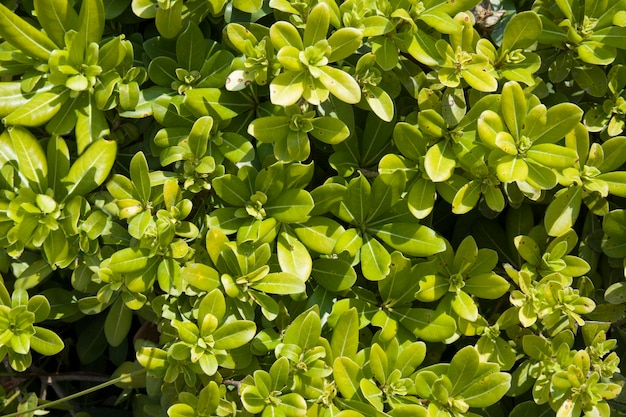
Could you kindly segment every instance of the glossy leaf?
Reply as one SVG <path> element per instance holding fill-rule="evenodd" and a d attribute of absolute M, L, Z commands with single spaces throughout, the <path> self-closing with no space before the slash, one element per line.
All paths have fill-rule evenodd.
<path fill-rule="evenodd" d="M 378 227 L 369 229 L 373 232 L 387 244 L 396 249 L 401 251 L 405 254 L 412 256 L 418 256 L 423 257 L 432 255 L 441 252 L 445 249 L 445 243 L 443 239 L 437 235 L 435 231 L 425 226 L 414 223 L 392 223 Z"/>
<path fill-rule="evenodd" d="M 356 309 L 352 308 L 342 313 L 334 329 L 330 343 L 334 358 L 337 358 L 343 356 L 350 358 L 356 354 L 358 349 L 359 335 L 359 327 L 358 314 Z"/>
<path fill-rule="evenodd" d="M 50 330 L 42 327 L 34 326 L 35 333 L 30 338 L 30 346 L 34 351 L 47 356 L 55 355 L 64 349 L 65 345 L 62 339 L 57 334 Z"/>
<path fill-rule="evenodd" d="M 55 43 L 47 36 L 32 26 L 23 19 L 15 14 L 3 4 L 0 4 L 0 35 L 4 39 L 10 39 L 13 44 L 26 54 L 36 59 L 47 62 L 52 50 L 56 49 Z"/>
<path fill-rule="evenodd" d="M 311 275 L 319 285 L 331 291 L 338 292 L 346 291 L 353 286 L 357 279 L 357 275 L 352 266 L 347 262 L 341 259 L 331 259 L 321 258 L 313 261 Z"/>
<path fill-rule="evenodd" d="M 582 115 L 582 110 L 574 104 L 570 103 L 560 103 L 548 109 L 547 116 L 546 127 L 540 131 L 536 132 L 536 136 L 531 138 L 535 144 L 546 143 L 555 143 L 564 138 L 567 133 L 573 129 L 581 119 Z"/>
<path fill-rule="evenodd" d="M 274 104 L 285 106 L 291 105 L 295 103 L 301 98 L 304 91 L 304 85 L 306 73 L 304 72 L 284 72 L 273 79 L 270 88 L 271 101 Z"/>
<path fill-rule="evenodd" d="M 49 1 L 35 0 L 34 5 L 38 19 L 46 33 L 59 49 L 64 46 L 65 42 L 64 35 L 70 30 L 77 30 L 79 24 L 78 15 L 68 0 L 55 0 Z"/>
<path fill-rule="evenodd" d="M 46 156 L 42 147 L 35 137 L 27 130 L 18 126 L 7 129 L 18 161 L 21 174 L 32 183 L 33 189 L 43 193 L 47 185 L 48 166 Z"/>
<path fill-rule="evenodd" d="M 303 40 L 303 46 L 306 47 L 314 45 L 319 41 L 325 39 L 330 23 L 330 11 L 327 5 L 321 2 L 311 9 L 308 18 L 306 27 L 304 31 Z"/>
<path fill-rule="evenodd" d="M 511 51 L 515 49 L 525 49 L 531 46 L 536 41 L 540 34 L 542 29 L 542 25 L 541 20 L 535 12 L 531 11 L 526 11 L 514 15 L 504 29 L 503 39 L 501 49 Z"/>
<path fill-rule="evenodd" d="M 514 82 L 508 82 L 503 86 L 502 97 L 502 115 L 505 123 L 514 138 L 521 138 L 521 131 L 527 111 L 527 105 L 523 90 L 519 84 Z"/>
<path fill-rule="evenodd" d="M 104 330 L 108 343 L 113 346 L 118 346 L 123 342 L 130 329 L 132 322 L 132 312 L 125 306 L 121 296 L 112 305 L 107 315 L 104 326 Z"/>
<path fill-rule="evenodd" d="M 329 60 L 331 62 L 335 62 L 347 58 L 357 51 L 357 50 L 361 45 L 363 35 L 361 31 L 354 28 L 341 28 L 331 34 L 331 35 L 328 39 L 328 43 L 331 49 Z"/>
<path fill-rule="evenodd" d="M 261 291 L 273 294 L 297 294 L 302 293 L 305 289 L 305 283 L 300 277 L 286 272 L 282 272 L 278 273 L 271 273 L 265 276 L 262 281 L 254 284 L 254 288 Z"/>
<path fill-rule="evenodd" d="M 292 274 L 300 277 L 304 280 L 308 279 L 312 269 L 312 262 L 311 257 L 305 246 L 290 232 L 280 232 L 277 243 L 277 253 L 279 265 L 284 272 L 288 272 Z"/>
<path fill-rule="evenodd" d="M 145 156 L 142 152 L 138 152 L 133 157 L 130 164 L 130 171 L 131 179 L 133 182 L 134 187 L 142 201 L 146 202 L 150 201 L 151 188 L 148 165 Z"/>
<path fill-rule="evenodd" d="M 97 43 L 101 40 L 105 25 L 105 12 L 103 2 L 103 0 L 84 0 L 82 3 L 78 19 L 79 19 L 80 25 L 77 36 L 83 36 L 86 47 L 93 42 Z"/>
<path fill-rule="evenodd" d="M 232 322 L 223 324 L 212 334 L 215 342 L 214 348 L 219 349 L 225 349 L 227 350 L 236 348 L 244 345 L 250 341 L 254 336 L 256 332 L 256 326 L 254 322 L 245 320 L 239 320 Z"/>
<path fill-rule="evenodd" d="M 78 195 L 84 195 L 92 191 L 103 183 L 108 176 L 115 161 L 117 153 L 117 142 L 101 139 L 89 146 L 85 151 L 72 165 L 67 175 L 62 182 L 66 184 L 67 192 L 67 197 Z"/>
<path fill-rule="evenodd" d="M 328 66 L 318 67 L 319 74 L 313 74 L 331 93 L 342 101 L 349 104 L 355 104 L 359 102 L 361 98 L 361 90 L 358 84 L 351 75 L 339 69 Z"/>
<path fill-rule="evenodd" d="M 582 200 L 582 187 L 569 187 L 558 192 L 555 197 L 546 210 L 544 220 L 547 233 L 551 236 L 558 236 L 564 233 L 572 227 L 577 220 Z"/>
<path fill-rule="evenodd" d="M 364 275 L 367 279 L 375 281 L 383 279 L 389 272 L 389 267 L 391 260 L 389 253 L 378 240 L 371 238 L 365 238 L 360 250 L 361 258 L 361 267 Z"/>
<path fill-rule="evenodd" d="M 309 213 L 313 207 L 314 203 L 310 194 L 304 190 L 294 190 L 296 189 L 283 192 L 278 198 L 274 199 L 266 204 L 265 207 L 267 215 L 272 217 L 281 222 L 289 223 L 307 221 Z"/>
<path fill-rule="evenodd" d="M 19 125 L 29 127 L 41 126 L 47 122 L 55 116 L 65 102 L 69 99 L 70 93 L 69 89 L 60 90 L 56 89 L 55 90 L 39 92 L 29 100 L 27 104 L 15 110 L 2 119 L 5 125 Z"/>

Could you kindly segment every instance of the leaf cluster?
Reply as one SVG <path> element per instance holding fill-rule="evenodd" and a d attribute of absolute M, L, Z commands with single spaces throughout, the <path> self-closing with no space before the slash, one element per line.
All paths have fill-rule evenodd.
<path fill-rule="evenodd" d="M 139 417 L 241 416 L 312 417 L 609 416 L 626 414 L 619 363 L 626 350 L 626 117 L 626 0 L 489 1 L 447 0 L 38 0 L 0 3 L 0 355 L 7 370 L 0 377 L 0 410 L 7 415 L 33 415 L 46 407 L 51 415 L 99 415 L 113 411 Z M 118 386 L 98 398 L 62 405 L 90 391 L 80 380 L 103 376 Z"/>

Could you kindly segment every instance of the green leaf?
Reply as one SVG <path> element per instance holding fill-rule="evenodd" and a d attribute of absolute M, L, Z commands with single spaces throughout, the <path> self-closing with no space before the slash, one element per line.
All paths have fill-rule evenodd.
<path fill-rule="evenodd" d="M 350 358 L 354 357 L 357 353 L 359 341 L 359 322 L 357 310 L 355 308 L 351 308 L 341 314 L 333 331 L 330 343 L 334 359 L 342 356 Z"/>
<path fill-rule="evenodd" d="M 376 57 L 376 62 L 383 70 L 387 71 L 391 71 L 398 63 L 399 56 L 398 52 L 398 48 L 392 38 L 386 37 L 382 37 L 373 42 L 372 49 Z"/>
<path fill-rule="evenodd" d="M 299 240 L 307 247 L 313 251 L 328 255 L 332 254 L 338 238 L 345 230 L 339 223 L 327 217 L 317 216 L 310 219 L 294 228 L 294 231 Z"/>
<path fill-rule="evenodd" d="M 523 259 L 528 262 L 532 265 L 540 265 L 542 261 L 541 256 L 541 251 L 539 247 L 532 237 L 526 236 L 521 235 L 514 238 L 514 243 L 517 250 Z"/>
<path fill-rule="evenodd" d="M 254 322 L 246 320 L 236 320 L 222 325 L 213 333 L 214 343 L 214 349 L 224 349 L 228 350 L 237 348 L 244 345 L 253 339 L 256 333 L 256 325 Z"/>
<path fill-rule="evenodd" d="M 383 393 L 380 389 L 375 383 L 368 379 L 362 378 L 359 383 L 360 388 L 365 398 L 376 410 L 381 411 L 384 409 L 383 398 Z"/>
<path fill-rule="evenodd" d="M 356 52 L 359 47 L 361 46 L 363 35 L 362 31 L 355 28 L 345 27 L 347 28 L 341 28 L 332 33 L 332 34 L 328 39 L 328 43 L 331 49 L 331 52 L 329 58 L 329 62 L 336 62 L 349 57 Z"/>
<path fill-rule="evenodd" d="M 195 88 L 185 92 L 184 105 L 191 111 L 194 116 L 201 117 L 207 115 L 219 120 L 229 120 L 250 109 L 252 105 L 247 96 L 239 92 L 231 92 L 216 88 Z"/>
<path fill-rule="evenodd" d="M 245 53 L 245 44 L 247 40 L 253 44 L 259 43 L 253 33 L 240 24 L 236 23 L 231 23 L 225 26 L 225 33 L 228 40 L 240 53 Z"/>
<path fill-rule="evenodd" d="M 445 250 L 445 243 L 444 239 L 438 236 L 435 231 L 425 226 L 415 223 L 391 223 L 378 227 L 371 227 L 367 229 L 374 233 L 388 245 L 396 249 L 409 256 L 426 257 Z"/>
<path fill-rule="evenodd" d="M 50 356 L 55 355 L 63 350 L 65 346 L 63 340 L 54 332 L 48 329 L 37 326 L 34 326 L 35 333 L 30 338 L 30 348 L 43 355 Z"/>
<path fill-rule="evenodd" d="M 290 23 L 283 21 L 278 21 L 270 27 L 270 36 L 272 44 L 277 51 L 286 46 L 291 46 L 303 51 L 304 47 L 301 38 L 296 28 Z"/>
<path fill-rule="evenodd" d="M 287 223 L 292 223 L 305 221 L 309 218 L 309 213 L 314 205 L 313 197 L 307 191 L 299 189 L 291 189 L 283 192 L 278 197 L 267 202 L 264 207 L 268 216 L 273 217 L 280 222 Z"/>
<path fill-rule="evenodd" d="M 377 281 L 383 279 L 389 274 L 389 270 L 391 259 L 389 252 L 384 247 L 381 243 L 377 240 L 366 235 L 360 250 L 361 260 L 361 267 L 363 274 L 368 280 Z"/>
<path fill-rule="evenodd" d="M 41 61 L 47 62 L 51 53 L 56 47 L 55 43 L 47 36 L 8 9 L 5 5 L 0 3 L 0 36 L 5 40 L 11 40 L 11 44 L 18 48 L 25 54 Z"/>
<path fill-rule="evenodd" d="M 502 114 L 504 121 L 513 137 L 518 139 L 521 138 L 521 131 L 527 111 L 527 105 L 523 90 L 519 84 L 515 82 L 509 81 L 504 86 L 502 92 Z"/>
<path fill-rule="evenodd" d="M 407 198 L 407 202 L 409 209 L 414 216 L 419 219 L 422 219 L 428 216 L 432 211 L 434 207 L 436 199 L 436 189 L 434 183 L 424 178 L 419 178 L 410 189 Z"/>
<path fill-rule="evenodd" d="M 496 139 L 499 133 L 505 130 L 504 123 L 499 114 L 492 110 L 488 110 L 483 111 L 477 121 L 477 130 L 480 138 L 485 144 L 491 148 L 497 148 Z"/>
<path fill-rule="evenodd" d="M 473 380 L 471 384 L 466 384 L 466 389 L 462 390 L 459 394 L 470 407 L 482 408 L 487 407 L 498 402 L 510 388 L 511 382 L 511 375 L 503 372 L 497 372 L 488 374 L 477 380 Z"/>
<path fill-rule="evenodd" d="M 304 245 L 289 231 L 284 231 L 279 234 L 276 246 L 278 261 L 282 271 L 287 272 L 300 277 L 302 280 L 306 280 L 310 276 L 312 268 L 312 262 L 310 254 Z"/>
<path fill-rule="evenodd" d="M 534 145 L 526 152 L 527 158 L 541 165 L 561 170 L 573 166 L 578 159 L 577 153 L 575 150 L 561 146 L 548 143 Z"/>
<path fill-rule="evenodd" d="M 542 29 L 542 25 L 541 20 L 537 14 L 533 11 L 525 11 L 520 13 L 515 14 L 507 23 L 504 30 L 503 38 L 501 47 L 502 51 L 512 51 L 516 49 L 527 49 L 535 42 L 541 33 Z"/>
<path fill-rule="evenodd" d="M 430 342 L 442 342 L 454 335 L 456 331 L 456 324 L 454 318 L 446 314 L 437 313 L 432 310 L 421 308 L 396 308 L 392 314 L 393 317 L 400 321 L 401 324 L 416 336 L 425 341 Z"/>
<path fill-rule="evenodd" d="M 359 85 L 353 77 L 344 71 L 340 69 L 328 66 L 323 66 L 321 67 L 317 67 L 315 72 L 312 71 L 312 67 L 309 68 L 312 72 L 312 75 L 320 81 L 331 93 L 342 101 L 349 104 L 355 104 L 359 102 L 361 98 L 361 89 Z"/>
<path fill-rule="evenodd" d="M 79 24 L 78 15 L 68 0 L 34 0 L 34 7 L 37 14 L 37 18 L 45 32 L 56 45 L 60 49 L 65 46 L 65 34 L 70 30 L 78 30 Z"/>
<path fill-rule="evenodd" d="M 354 398 L 360 390 L 359 384 L 362 374 L 360 366 L 350 358 L 345 356 L 341 356 L 336 358 L 333 364 L 333 374 L 338 390 L 344 398 L 349 399 Z"/>
<path fill-rule="evenodd" d="M 119 346 L 124 341 L 130 330 L 133 316 L 132 311 L 127 308 L 124 303 L 122 297 L 118 297 L 109 310 L 105 321 L 104 328 L 105 335 L 108 342 L 111 346 Z"/>
<path fill-rule="evenodd" d="M 466 346 L 457 352 L 452 359 L 446 373 L 452 384 L 450 391 L 451 395 L 457 394 L 465 388 L 474 378 L 479 369 L 480 357 L 476 349 L 471 346 Z"/>
<path fill-rule="evenodd" d="M 270 95 L 272 104 L 284 106 L 289 106 L 294 104 L 301 98 L 304 91 L 304 83 L 306 79 L 306 72 L 299 72 L 287 71 L 279 75 L 273 79 L 270 85 Z"/>
<path fill-rule="evenodd" d="M 209 116 L 203 116 L 195 121 L 189 134 L 187 145 L 188 145 L 191 152 L 197 159 L 201 158 L 205 156 L 207 150 L 209 138 L 211 137 L 211 133 L 213 126 L 213 119 Z"/>
<path fill-rule="evenodd" d="M 70 196 L 85 195 L 101 185 L 107 178 L 115 161 L 117 150 L 117 142 L 103 139 L 99 139 L 88 147 L 85 151 L 72 165 L 67 175 L 62 181 L 66 185 L 67 193 L 66 201 Z"/>
<path fill-rule="evenodd" d="M 593 31 L 593 34 L 589 37 L 589 41 L 594 41 L 604 45 L 611 46 L 617 48 L 623 49 L 626 41 L 626 27 L 613 26 L 609 26 Z"/>
<path fill-rule="evenodd" d="M 591 67 L 573 68 L 572 73 L 574 79 L 579 86 L 589 94 L 594 97 L 602 97 L 606 94 L 608 83 L 605 73 L 600 67 L 592 66 Z"/>
<path fill-rule="evenodd" d="M 279 410 L 283 412 L 286 417 L 301 417 L 305 416 L 307 409 L 307 403 L 305 399 L 299 394 L 295 393 L 289 393 L 280 396 L 280 401 Z"/>
<path fill-rule="evenodd" d="M 167 3 L 171 7 L 158 7 L 156 13 L 155 20 L 156 26 L 160 34 L 165 38 L 173 38 L 181 32 L 182 28 L 182 24 L 183 0 L 174 0 Z"/>
<path fill-rule="evenodd" d="M 167 413 L 169 417 L 194 417 L 197 415 L 195 409 L 190 405 L 183 403 L 174 404 L 168 408 Z"/>
<path fill-rule="evenodd" d="M 175 71 L 178 67 L 177 62 L 172 58 L 165 56 L 158 56 L 151 60 L 148 67 L 148 74 L 151 80 L 158 85 L 165 87 L 170 87 L 172 83 L 178 81 Z"/>
<path fill-rule="evenodd" d="M 328 7 L 325 3 L 321 2 L 311 9 L 306 24 L 303 37 L 303 44 L 304 48 L 315 45 L 319 41 L 326 39 L 326 35 L 328 31 L 330 23 L 330 11 Z"/>
<path fill-rule="evenodd" d="M 320 258 L 313 261 L 312 270 L 311 274 L 317 283 L 328 290 L 335 292 L 341 292 L 350 289 L 357 279 L 357 275 L 351 264 L 341 259 L 336 259 Z"/>
<path fill-rule="evenodd" d="M 20 82 L 16 81 L 4 82 L 0 83 L 0 117 L 4 117 L 27 103 L 29 99 L 23 94 Z"/>
<path fill-rule="evenodd" d="M 77 36 L 84 37 L 84 45 L 88 47 L 91 42 L 99 43 L 102 37 L 105 25 L 105 14 L 103 0 L 83 0 L 79 14 L 80 27 Z"/>
<path fill-rule="evenodd" d="M 461 186 L 454 196 L 452 203 L 452 212 L 455 214 L 465 214 L 473 209 L 479 201 L 481 193 L 481 184 L 477 181 L 473 180 Z"/>
<path fill-rule="evenodd" d="M 459 315 L 462 318 L 470 322 L 475 322 L 478 318 L 478 307 L 471 297 L 465 292 L 458 290 L 455 294 L 451 295 L 451 299 L 450 304 L 455 313 Z"/>
<path fill-rule="evenodd" d="M 305 291 L 305 282 L 298 276 L 285 272 L 281 272 L 279 273 L 270 273 L 265 276 L 262 281 L 253 283 L 252 287 L 257 290 L 272 294 L 286 295 L 293 294 L 298 294 Z"/>
<path fill-rule="evenodd" d="M 70 89 L 64 89 L 56 88 L 49 91 L 44 91 L 36 93 L 24 106 L 18 108 L 2 119 L 2 122 L 6 125 L 18 125 L 30 127 L 34 127 L 43 125 L 55 116 L 62 106 L 70 97 Z"/>
<path fill-rule="evenodd" d="M 39 294 L 32 297 L 28 300 L 27 307 L 28 311 L 34 313 L 35 317 L 35 322 L 39 322 L 43 321 L 47 319 L 50 313 L 51 308 L 48 299 L 43 295 Z"/>
<path fill-rule="evenodd" d="M 577 105 L 570 103 L 560 103 L 547 110 L 547 119 L 545 127 L 539 131 L 534 130 L 528 133 L 534 145 L 545 143 L 555 143 L 563 139 L 568 132 L 575 128 L 582 118 L 583 112 Z"/>
<path fill-rule="evenodd" d="M 255 156 L 255 150 L 249 139 L 239 134 L 231 132 L 222 132 L 222 143 L 219 147 L 221 151 L 227 159 L 234 163 L 249 162 L 253 160 Z"/>
<path fill-rule="evenodd" d="M 364 37 L 371 37 L 383 35 L 390 32 L 392 30 L 392 25 L 388 19 L 383 16 L 377 16 L 375 15 L 366 17 L 360 20 L 360 24 L 362 25 L 362 33 Z"/>
<path fill-rule="evenodd" d="M 7 128 L 17 159 L 20 172 L 31 184 L 32 190 L 37 190 L 41 193 L 45 192 L 48 184 L 48 167 L 46 155 L 41 145 L 32 133 L 24 128 L 18 126 Z"/>
<path fill-rule="evenodd" d="M 214 269 L 207 265 L 200 263 L 192 263 L 184 266 L 180 271 L 180 275 L 183 280 L 199 290 L 204 291 L 211 291 L 220 286 L 220 274 Z"/>
<path fill-rule="evenodd" d="M 430 147 L 426 153 L 424 161 L 424 168 L 430 179 L 434 182 L 443 182 L 450 178 L 456 166 L 456 156 L 452 148 L 452 144 L 448 141 L 441 141 Z"/>
<path fill-rule="evenodd" d="M 401 171 L 395 171 L 389 174 L 385 173 L 376 177 L 372 185 L 371 199 L 375 202 L 370 208 L 370 212 L 368 215 L 368 222 L 371 223 L 385 221 L 389 218 L 392 206 L 399 201 L 404 188 L 405 178 Z"/>
<path fill-rule="evenodd" d="M 206 55 L 206 44 L 204 36 L 202 32 L 195 23 L 189 22 L 185 30 L 178 37 L 176 41 L 176 48 L 177 62 L 181 67 L 190 71 L 202 68 Z"/>
<path fill-rule="evenodd" d="M 233 206 L 242 207 L 246 204 L 250 198 L 250 191 L 247 185 L 239 178 L 231 174 L 227 174 L 213 180 L 213 187 L 218 196 L 227 203 Z"/>
<path fill-rule="evenodd" d="M 426 142 L 423 138 L 421 131 L 415 126 L 402 121 L 395 124 L 393 132 L 393 139 L 399 151 L 406 157 L 415 161 L 419 160 L 426 152 Z"/>
<path fill-rule="evenodd" d="M 549 236 L 558 236 L 564 233 L 572 227 L 577 220 L 582 200 L 582 187 L 575 186 L 559 190 L 555 196 L 554 200 L 551 202 L 546 210 L 544 220 L 546 230 Z"/>
<path fill-rule="evenodd" d="M 135 154 L 131 160 L 130 165 L 130 175 L 135 189 L 142 202 L 146 203 L 150 201 L 151 193 L 151 186 L 149 172 L 149 168 L 144 154 L 140 151 Z"/>
<path fill-rule="evenodd" d="M 127 247 L 116 252 L 112 255 L 109 267 L 113 272 L 122 273 L 127 273 L 145 270 L 151 258 L 152 257 L 148 249 L 136 247 Z"/>
<path fill-rule="evenodd" d="M 366 91 L 363 92 L 367 103 L 375 114 L 385 122 L 392 122 L 394 115 L 394 101 L 386 91 L 379 87 L 375 86 L 368 86 Z"/>
<path fill-rule="evenodd" d="M 310 309 L 296 317 L 286 331 L 283 341 L 286 344 L 292 344 L 298 346 L 304 350 L 309 349 L 317 345 L 321 334 L 321 323 L 319 315 L 316 310 Z"/>
<path fill-rule="evenodd" d="M 320 117 L 312 120 L 311 123 L 314 129 L 309 133 L 317 139 L 325 143 L 333 145 L 341 142 L 350 136 L 350 131 L 343 121 L 333 117 Z"/>
<path fill-rule="evenodd" d="M 614 137 L 602 143 L 602 147 L 604 155 L 604 158 L 601 164 L 598 168 L 601 172 L 606 173 L 619 169 L 626 161 L 626 137 L 622 136 Z"/>
<path fill-rule="evenodd" d="M 258 140 L 265 143 L 271 143 L 275 141 L 279 138 L 285 137 L 289 134 L 290 118 L 286 116 L 271 116 L 267 117 L 263 117 L 255 119 L 248 125 L 247 132 Z"/>
<path fill-rule="evenodd" d="M 93 97 L 90 97 L 88 103 L 80 107 L 76 112 L 77 119 L 75 129 L 78 152 L 81 155 L 89 145 L 109 134 L 110 131 L 108 123 L 104 114 L 96 105 Z"/>
<path fill-rule="evenodd" d="M 497 175 L 499 180 L 506 183 L 517 181 L 525 181 L 528 175 L 528 165 L 522 158 L 515 155 L 507 155 L 499 160 L 496 169 Z"/>
<path fill-rule="evenodd" d="M 347 187 L 343 198 L 340 203 L 337 216 L 343 220 L 355 224 L 363 224 L 370 211 L 370 202 L 371 186 L 367 180 L 362 174 L 360 176 L 351 180 Z"/>
<path fill-rule="evenodd" d="M 595 178 L 599 180 L 603 181 L 608 185 L 609 193 L 616 196 L 621 197 L 626 197 L 626 171 L 615 171 L 613 172 L 609 172 L 600 175 Z"/>
<path fill-rule="evenodd" d="M 406 41 L 408 45 L 407 50 L 409 54 L 422 64 L 434 67 L 440 65 L 441 58 L 436 48 L 436 42 L 434 38 L 422 31 L 418 31 L 414 36 L 409 37 Z"/>

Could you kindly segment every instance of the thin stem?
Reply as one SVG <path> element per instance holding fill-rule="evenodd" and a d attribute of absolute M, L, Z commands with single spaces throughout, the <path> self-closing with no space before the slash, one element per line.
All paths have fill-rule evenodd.
<path fill-rule="evenodd" d="M 74 381 L 97 382 L 105 382 L 109 380 L 109 377 L 103 374 L 89 373 L 78 372 L 56 373 L 34 372 L 17 374 L 14 372 L 6 372 L 4 373 L 0 373 L 0 377 L 5 377 L 27 379 L 31 377 L 48 378 L 58 381 Z"/>
<path fill-rule="evenodd" d="M 121 376 L 85 390 L 67 396 L 27 410 L 20 411 L 5 415 L 2 417 L 17 417 L 43 409 L 52 407 L 94 392 L 120 382 L 130 377 L 146 372 L 146 369 L 140 369 L 127 374 L 122 374 Z"/>

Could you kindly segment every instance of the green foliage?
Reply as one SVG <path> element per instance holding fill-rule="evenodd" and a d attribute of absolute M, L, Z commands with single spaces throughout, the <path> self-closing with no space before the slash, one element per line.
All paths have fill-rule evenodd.
<path fill-rule="evenodd" d="M 305 417 L 626 416 L 619 363 L 626 350 L 626 97 L 626 0 L 488 1 L 448 0 L 267 0 L 36 0 L 0 2 L 0 356 L 8 371 L 0 376 L 0 409 L 3 415 L 132 415 L 137 417 L 246 416 Z M 109 381 L 91 388 L 83 383 L 103 377 Z"/>

